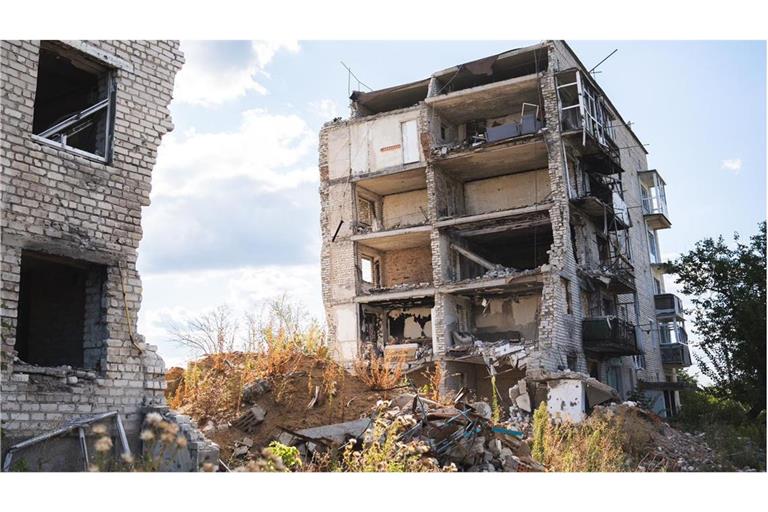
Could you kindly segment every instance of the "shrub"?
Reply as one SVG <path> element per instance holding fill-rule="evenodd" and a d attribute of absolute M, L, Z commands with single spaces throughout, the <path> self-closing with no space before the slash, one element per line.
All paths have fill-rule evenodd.
<path fill-rule="evenodd" d="M 357 359 L 354 364 L 354 369 L 356 374 L 371 390 L 378 391 L 384 391 L 393 389 L 401 383 L 405 374 L 405 361 L 404 356 L 385 354 L 384 357 L 372 357 L 369 361 L 361 359 Z"/>
<path fill-rule="evenodd" d="M 288 446 L 277 441 L 272 441 L 266 450 L 271 454 L 281 459 L 284 466 L 289 469 L 296 469 L 302 467 L 302 462 L 298 448 L 292 446 Z"/>
<path fill-rule="evenodd" d="M 738 468 L 749 467 L 761 470 L 766 469 L 766 431 L 765 412 L 755 420 L 750 419 L 748 408 L 734 400 L 721 398 L 704 390 L 696 389 L 681 392 L 681 411 L 673 420 L 674 425 L 686 431 L 703 432 L 707 443 L 728 463 Z"/>

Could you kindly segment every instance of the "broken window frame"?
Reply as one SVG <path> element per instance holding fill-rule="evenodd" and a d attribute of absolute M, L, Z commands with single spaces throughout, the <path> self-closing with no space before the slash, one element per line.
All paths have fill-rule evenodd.
<path fill-rule="evenodd" d="M 104 69 L 104 78 L 106 82 L 106 97 L 78 112 L 37 133 L 31 134 L 36 141 L 91 159 L 93 159 L 106 163 L 110 163 L 112 159 L 112 151 L 114 136 L 114 127 L 116 88 L 115 70 L 103 62 L 98 62 Z M 95 117 L 106 110 L 103 155 L 101 155 L 68 145 L 66 139 L 91 126 L 88 122 L 93 123 Z M 54 52 L 58 50 L 47 48 Z"/>
<path fill-rule="evenodd" d="M 556 85 L 561 125 L 565 116 L 564 112 L 573 109 L 578 109 L 579 114 L 578 123 L 582 130 L 582 144 L 586 145 L 587 134 L 591 136 L 601 145 L 609 147 L 614 145 L 615 134 L 613 118 L 603 96 L 590 83 L 588 79 L 582 78 L 582 72 L 577 69 L 562 72 L 564 74 L 570 72 L 575 73 L 575 81 Z M 578 103 L 564 106 L 563 89 L 576 86 Z"/>

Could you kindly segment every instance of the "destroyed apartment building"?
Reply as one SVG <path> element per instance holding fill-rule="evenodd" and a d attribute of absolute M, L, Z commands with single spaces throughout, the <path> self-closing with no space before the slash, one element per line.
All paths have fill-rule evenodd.
<path fill-rule="evenodd" d="M 502 401 L 528 409 L 545 399 L 551 411 L 575 420 L 607 397 L 644 400 L 656 412 L 672 416 L 679 407 L 677 369 L 691 364 L 679 297 L 665 292 L 657 232 L 670 227 L 662 174 L 647 167 L 646 149 L 566 42 L 550 41 L 448 68 L 420 81 L 351 95 L 351 118 L 326 123 L 319 135 L 323 296 L 334 353 L 343 362 L 392 354 L 405 359 L 412 379 L 439 365 L 445 390 L 467 388 L 490 399 L 494 382 Z"/>
<path fill-rule="evenodd" d="M 141 208 L 149 204 L 151 174 L 161 137 L 173 128 L 169 110 L 175 75 L 184 61 L 176 41 L 1 41 L 0 143 L 2 150 L 2 349 L 1 396 L 3 468 L 78 470 L 88 466 L 88 451 L 94 454 L 88 427 L 96 421 L 105 421 L 121 452 L 140 449 L 139 432 L 147 412 L 155 409 L 177 423 L 189 442 L 185 462 L 193 470 L 205 456 L 216 457 L 217 448 L 199 437 L 188 419 L 175 416 L 164 407 L 165 367 L 154 346 L 147 345 L 135 329 L 141 297 L 141 282 L 136 269 L 137 248 L 141 237 Z"/>

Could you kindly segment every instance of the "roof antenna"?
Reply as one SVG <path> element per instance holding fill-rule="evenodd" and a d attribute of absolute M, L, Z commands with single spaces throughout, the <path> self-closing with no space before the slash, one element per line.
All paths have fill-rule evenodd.
<path fill-rule="evenodd" d="M 357 89 L 359 90 L 361 86 L 366 87 L 370 92 L 374 90 L 366 84 L 361 81 L 343 61 L 341 61 L 341 65 L 348 71 L 348 91 L 347 96 L 351 95 L 351 78 L 355 79 L 357 83 Z"/>
<path fill-rule="evenodd" d="M 613 51 L 599 62 L 591 69 L 589 70 L 589 74 L 595 74 L 595 69 L 598 67 L 607 60 L 618 51 L 618 49 L 614 49 Z"/>

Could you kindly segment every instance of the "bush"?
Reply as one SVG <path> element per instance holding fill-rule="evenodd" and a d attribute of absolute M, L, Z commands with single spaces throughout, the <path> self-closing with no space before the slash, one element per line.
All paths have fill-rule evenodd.
<path fill-rule="evenodd" d="M 405 374 L 405 363 L 404 356 L 400 355 L 391 355 L 385 354 L 385 357 L 373 357 L 369 360 L 357 359 L 354 364 L 355 373 L 361 381 L 365 383 L 368 388 L 375 391 L 384 391 L 393 389 L 401 383 Z"/>
<path fill-rule="evenodd" d="M 681 410 L 672 422 L 680 429 L 693 432 L 703 432 L 707 443 L 727 462 L 738 468 L 747 467 L 764 471 L 766 467 L 766 428 L 765 411 L 755 420 L 751 419 L 747 408 L 735 400 L 720 398 L 705 390 L 698 389 L 681 392 Z"/>

